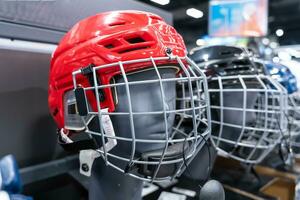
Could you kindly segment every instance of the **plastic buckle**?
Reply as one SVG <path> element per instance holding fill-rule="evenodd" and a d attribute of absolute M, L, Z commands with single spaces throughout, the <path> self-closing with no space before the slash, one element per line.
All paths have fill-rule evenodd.
<path fill-rule="evenodd" d="M 81 150 L 79 154 L 80 166 L 80 173 L 83 175 L 90 177 L 91 175 L 91 170 L 95 159 L 99 157 L 100 157 L 100 153 L 94 150 L 90 149 L 88 150 Z"/>

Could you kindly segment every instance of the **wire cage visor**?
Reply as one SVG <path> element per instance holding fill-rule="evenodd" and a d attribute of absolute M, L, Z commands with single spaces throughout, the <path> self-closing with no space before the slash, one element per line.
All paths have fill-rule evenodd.
<path fill-rule="evenodd" d="M 73 71 L 74 94 L 78 91 L 80 98 L 75 97 L 76 111 L 69 119 L 73 120 L 73 126 L 87 134 L 97 142 L 98 146 L 97 150 L 106 164 L 120 171 L 138 179 L 155 182 L 169 180 L 181 174 L 195 155 L 199 151 L 210 136 L 210 113 L 206 75 L 187 57 L 170 56 L 166 57 L 150 58 L 120 62 L 92 67 L 93 84 L 84 87 L 80 82 L 82 75 L 82 70 Z M 112 78 L 109 84 L 99 84 L 100 70 L 118 69 L 119 73 Z M 110 90 L 114 100 L 115 110 L 110 112 L 108 108 L 103 106 L 101 96 L 106 90 Z M 133 71 L 127 70 L 130 65 L 140 64 L 151 63 L 149 67 Z M 163 61 L 167 61 L 171 64 L 159 65 Z"/>

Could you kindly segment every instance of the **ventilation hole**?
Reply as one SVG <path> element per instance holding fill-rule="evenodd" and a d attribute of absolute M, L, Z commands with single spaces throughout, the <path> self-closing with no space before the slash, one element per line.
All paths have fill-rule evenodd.
<path fill-rule="evenodd" d="M 126 41 L 132 44 L 144 42 L 146 41 L 142 38 L 140 37 L 134 37 L 136 38 L 132 38 L 126 39 Z"/>
<path fill-rule="evenodd" d="M 160 22 L 161 21 L 163 20 L 159 17 L 155 16 L 151 16 L 149 17 L 153 20 L 151 20 L 151 24 L 155 24 Z"/>
<path fill-rule="evenodd" d="M 231 73 L 231 72 L 244 71 L 249 71 L 252 69 L 250 67 L 246 66 L 239 66 L 236 68 L 228 68 L 224 69 L 225 71 Z"/>
<path fill-rule="evenodd" d="M 118 22 L 114 22 L 110 24 L 108 25 L 110 26 L 116 26 L 125 25 L 126 22 L 124 21 L 116 21 Z"/>
<path fill-rule="evenodd" d="M 103 46 L 106 47 L 104 48 L 111 49 L 115 47 L 113 44 L 108 44 Z"/>
<path fill-rule="evenodd" d="M 149 17 L 155 20 L 162 20 L 162 18 L 158 16 L 153 15 Z"/>
<path fill-rule="evenodd" d="M 224 51 L 219 54 L 221 55 L 229 55 L 233 53 L 230 51 Z"/>
<path fill-rule="evenodd" d="M 147 46 L 143 46 L 145 47 L 137 47 L 123 50 L 118 52 L 119 54 L 126 53 L 137 50 L 145 49 L 149 47 Z"/>
<path fill-rule="evenodd" d="M 235 60 L 237 61 L 232 61 L 232 64 L 239 65 L 247 65 L 248 64 L 249 66 L 250 62 L 246 60 Z"/>

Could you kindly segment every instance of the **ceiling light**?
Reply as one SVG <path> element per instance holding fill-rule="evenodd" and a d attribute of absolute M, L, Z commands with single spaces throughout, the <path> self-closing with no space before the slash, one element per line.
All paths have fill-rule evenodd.
<path fill-rule="evenodd" d="M 263 38 L 262 41 L 262 42 L 264 45 L 268 45 L 270 42 L 271 41 L 267 38 Z"/>
<path fill-rule="evenodd" d="M 271 55 L 272 53 L 272 49 L 270 48 L 265 48 L 265 55 Z"/>
<path fill-rule="evenodd" d="M 274 63 L 279 63 L 280 61 L 279 57 L 275 57 L 272 59 Z"/>
<path fill-rule="evenodd" d="M 284 31 L 281 29 L 277 29 L 276 31 L 276 35 L 279 37 L 283 36 L 284 35 Z"/>
<path fill-rule="evenodd" d="M 151 0 L 151 1 L 161 5 L 166 5 L 170 3 L 170 0 Z"/>
<path fill-rule="evenodd" d="M 274 49 L 278 47 L 278 43 L 275 42 L 271 42 L 270 45 L 270 47 Z"/>
<path fill-rule="evenodd" d="M 200 10 L 194 8 L 190 8 L 186 10 L 186 14 L 194 18 L 199 18 L 203 17 L 203 12 Z"/>

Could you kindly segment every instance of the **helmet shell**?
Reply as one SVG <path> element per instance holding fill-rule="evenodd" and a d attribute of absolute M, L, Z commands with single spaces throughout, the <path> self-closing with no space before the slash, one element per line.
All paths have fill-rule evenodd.
<path fill-rule="evenodd" d="M 261 63 L 257 62 L 253 59 L 253 53 L 246 49 L 241 47 L 225 45 L 214 45 L 212 46 L 207 46 L 193 49 L 190 54 L 191 59 L 203 69 L 204 69 L 207 76 L 230 76 L 238 74 L 242 75 L 242 74 L 246 75 L 255 74 L 265 74 L 265 69 Z"/>
<path fill-rule="evenodd" d="M 298 90 L 297 85 L 296 77 L 293 74 L 289 69 L 288 67 L 279 63 L 267 62 L 265 62 L 265 65 L 269 75 L 273 78 L 275 79 L 285 87 L 289 95 L 297 91 Z"/>
<path fill-rule="evenodd" d="M 64 122 L 63 97 L 66 92 L 73 89 L 72 73 L 90 64 L 98 66 L 124 61 L 134 60 L 152 57 L 166 57 L 166 48 L 170 48 L 173 55 L 181 57 L 186 55 L 187 51 L 182 38 L 173 27 L 169 25 L 159 16 L 151 13 L 139 11 L 112 11 L 98 14 L 87 18 L 75 24 L 67 34 L 62 39 L 52 56 L 49 79 L 49 95 L 48 100 L 50 111 L 56 122 L 59 128 L 64 128 Z M 119 67 L 107 67 L 96 71 L 102 85 L 110 83 L 112 77 L 121 73 Z M 113 95 L 110 89 L 106 88 L 104 91 L 105 99 L 101 104 L 101 108 L 108 108 L 110 112 L 114 111 Z M 125 72 L 140 70 L 144 68 L 153 67 L 150 61 L 124 65 Z M 90 86 L 86 77 L 83 76 L 78 79 L 78 84 L 86 87 Z M 160 65 L 169 65 L 170 63 L 165 60 L 158 63 Z M 95 103 L 92 103 L 92 108 L 95 109 Z"/>

